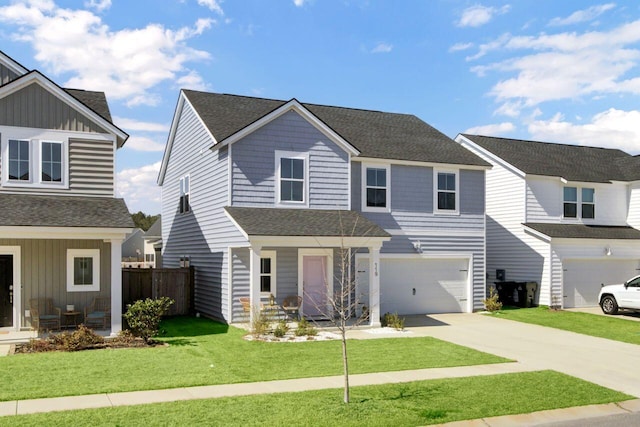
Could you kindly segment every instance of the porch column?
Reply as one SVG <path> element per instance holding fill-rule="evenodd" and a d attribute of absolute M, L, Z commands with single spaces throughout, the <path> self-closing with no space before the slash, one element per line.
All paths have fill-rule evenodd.
<path fill-rule="evenodd" d="M 380 316 L 380 251 L 381 245 L 377 246 L 372 246 L 368 248 L 370 256 L 369 257 L 370 262 L 369 269 L 369 309 L 370 325 L 373 327 L 381 327 Z"/>
<path fill-rule="evenodd" d="M 259 312 L 260 306 L 260 270 L 261 246 L 254 245 L 250 247 L 250 291 L 249 293 L 251 309 L 249 318 L 250 320 L 250 324 L 253 324 L 255 315 Z"/>
<path fill-rule="evenodd" d="M 110 239 L 111 249 L 111 335 L 116 336 L 122 329 L 122 280 L 121 263 L 122 259 L 121 252 L 122 239 Z"/>

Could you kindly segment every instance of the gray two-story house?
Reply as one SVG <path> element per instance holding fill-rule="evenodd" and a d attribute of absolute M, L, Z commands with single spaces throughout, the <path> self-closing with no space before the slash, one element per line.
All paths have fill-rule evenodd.
<path fill-rule="evenodd" d="M 481 307 L 485 292 L 485 171 L 490 165 L 413 115 L 299 103 L 296 99 L 286 101 L 183 90 L 179 97 L 158 181 L 162 187 L 163 255 L 165 267 L 188 265 L 195 267 L 195 305 L 200 313 L 232 323 L 246 319 L 240 299 L 249 297 L 253 308 L 273 297 L 279 303 L 289 296 L 301 296 L 303 316 L 328 316 L 331 299 L 345 280 L 356 283 L 352 297 L 370 316 L 371 324 L 379 324 L 380 315 L 388 311 L 403 314 L 447 312 L 470 312 Z"/>
<path fill-rule="evenodd" d="M 121 244 L 133 224 L 124 201 L 115 197 L 115 151 L 124 144 L 129 135 L 113 124 L 104 93 L 79 90 L 64 89 L 36 70 L 30 71 L 0 51 L 0 329 L 17 330 L 30 327 L 34 322 L 30 311 L 32 301 L 48 300 L 63 311 L 72 304 L 75 311 L 81 311 L 96 298 L 111 299 L 111 330 L 114 334 L 121 329 Z M 58 318 L 57 327 L 65 321 Z"/>
<path fill-rule="evenodd" d="M 475 135 L 459 134 L 456 141 L 494 165 L 487 173 L 487 275 L 490 283 L 502 281 L 534 281 L 540 284 L 538 303 L 566 308 L 596 306 L 601 284 L 621 283 L 640 273 L 640 156 L 632 156 L 622 150 Z"/>

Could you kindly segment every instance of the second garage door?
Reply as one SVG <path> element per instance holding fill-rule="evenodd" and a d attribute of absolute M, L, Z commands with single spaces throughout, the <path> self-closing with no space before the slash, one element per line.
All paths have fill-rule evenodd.
<path fill-rule="evenodd" d="M 387 312 L 405 315 L 412 314 L 462 312 L 467 311 L 468 302 L 469 274 L 469 260 L 464 258 L 444 258 L 440 259 L 410 258 L 382 258 L 380 262 L 380 301 L 382 314 Z M 367 281 L 368 273 L 368 259 L 361 259 L 358 266 L 358 273 L 359 281 Z"/>
<path fill-rule="evenodd" d="M 638 274 L 638 261 L 632 260 L 565 260 L 563 263 L 563 284 L 564 308 L 596 306 L 598 304 L 597 297 L 602 284 L 610 284 L 621 283 Z"/>

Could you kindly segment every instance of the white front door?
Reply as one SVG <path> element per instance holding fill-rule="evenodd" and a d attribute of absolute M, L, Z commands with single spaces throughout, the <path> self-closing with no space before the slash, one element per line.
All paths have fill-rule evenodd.
<path fill-rule="evenodd" d="M 327 310 L 328 305 L 327 264 L 327 257 L 323 255 L 305 255 L 303 258 L 303 301 L 302 310 L 305 316 L 316 317 L 326 317 L 330 314 Z"/>

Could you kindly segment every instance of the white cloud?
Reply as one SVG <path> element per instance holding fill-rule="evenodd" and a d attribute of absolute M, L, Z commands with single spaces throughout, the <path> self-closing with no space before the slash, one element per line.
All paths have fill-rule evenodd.
<path fill-rule="evenodd" d="M 293 0 L 293 2 L 296 7 L 300 7 L 304 6 L 305 2 L 306 4 L 308 0 Z"/>
<path fill-rule="evenodd" d="M 131 212 L 143 211 L 148 214 L 156 214 L 161 212 L 161 189 L 156 183 L 157 177 L 160 169 L 161 161 L 156 163 L 138 168 L 125 169 L 117 173 L 117 185 L 120 196 L 125 198 L 128 207 Z"/>
<path fill-rule="evenodd" d="M 585 124 L 577 124 L 566 121 L 561 114 L 557 114 L 549 120 L 538 120 L 531 123 L 527 129 L 534 139 L 543 140 L 553 140 L 590 146 L 614 148 L 621 149 L 633 154 L 640 154 L 640 128 L 638 124 L 640 120 L 640 111 L 635 110 L 625 111 L 611 108 L 592 117 L 590 122 Z"/>
<path fill-rule="evenodd" d="M 180 77 L 176 82 L 178 87 L 182 89 L 189 89 L 194 90 L 205 91 L 209 89 L 209 86 L 198 73 L 194 71 L 190 71 L 189 73 Z"/>
<path fill-rule="evenodd" d="M 380 43 L 371 50 L 371 53 L 387 53 L 391 52 L 393 48 L 393 44 L 386 43 L 382 42 L 384 43 Z"/>
<path fill-rule="evenodd" d="M 224 12 L 220 5 L 220 2 L 216 0 L 197 0 L 198 4 L 205 7 L 209 8 L 211 11 L 215 12 L 221 16 L 223 16 Z"/>
<path fill-rule="evenodd" d="M 483 6 L 481 5 L 474 5 L 463 10 L 460 18 L 456 25 L 460 27 L 478 27 L 487 24 L 496 15 L 506 14 L 510 9 L 510 5 L 505 5 L 500 8 Z"/>
<path fill-rule="evenodd" d="M 165 133 L 169 131 L 170 126 L 167 124 L 150 122 L 146 122 L 138 121 L 133 119 L 115 116 L 113 120 L 116 125 L 121 128 L 128 131 L 160 132 Z"/>
<path fill-rule="evenodd" d="M 194 79 L 193 71 L 184 67 L 187 62 L 209 59 L 207 52 L 190 48 L 187 44 L 188 40 L 201 34 L 213 25 L 213 19 L 200 19 L 191 27 L 185 27 L 175 30 L 168 29 L 159 24 L 150 24 L 143 28 L 113 31 L 96 15 L 90 11 L 65 9 L 48 0 L 27 0 L 23 2 L 0 7 L 0 23 L 13 26 L 13 39 L 31 44 L 36 52 L 36 58 L 51 74 L 72 76 L 63 84 L 68 87 L 105 91 L 110 99 L 122 99 L 129 105 L 156 105 L 160 100 L 158 95 L 152 92 L 153 87 L 164 81 L 175 81 L 186 75 Z"/>
<path fill-rule="evenodd" d="M 471 43 L 457 43 L 453 45 L 449 48 L 449 52 L 454 52 L 467 50 L 473 47 L 474 43 L 469 42 Z"/>
<path fill-rule="evenodd" d="M 481 135 L 488 135 L 495 136 L 502 135 L 506 134 L 515 130 L 515 126 L 510 122 L 502 122 L 504 123 L 491 124 L 472 127 L 462 133 Z"/>
<path fill-rule="evenodd" d="M 131 136 L 126 142 L 125 147 L 132 150 L 136 151 L 145 152 L 160 152 L 164 151 L 164 144 L 160 143 L 153 139 L 148 137 L 142 136 Z"/>
<path fill-rule="evenodd" d="M 492 86 L 489 94 L 503 104 L 496 112 L 508 111 L 512 117 L 518 112 L 512 108 L 518 105 L 522 108 L 530 108 L 544 102 L 569 99 L 590 98 L 609 94 L 640 94 L 640 78 L 629 74 L 638 70 L 640 63 L 640 50 L 637 45 L 640 40 L 640 20 L 627 23 L 608 31 L 577 33 L 542 34 L 535 36 L 513 36 L 506 34 L 493 41 L 480 46 L 477 54 L 466 58 L 474 61 L 493 51 L 512 56 L 502 61 L 478 65 L 470 69 L 482 78 L 491 72 L 499 72 L 508 76 Z"/>
<path fill-rule="evenodd" d="M 105 10 L 110 8 L 111 6 L 112 1 L 110 0 L 90 0 L 85 2 L 85 6 L 89 8 L 94 8 L 99 12 L 101 12 Z"/>
<path fill-rule="evenodd" d="M 560 26 L 576 24 L 584 22 L 592 21 L 605 12 L 615 7 L 615 3 L 609 3 L 605 4 L 593 6 L 586 9 L 577 11 L 573 13 L 569 16 L 565 18 L 561 18 L 557 17 L 552 19 L 549 23 L 549 25 L 554 26 Z"/>

